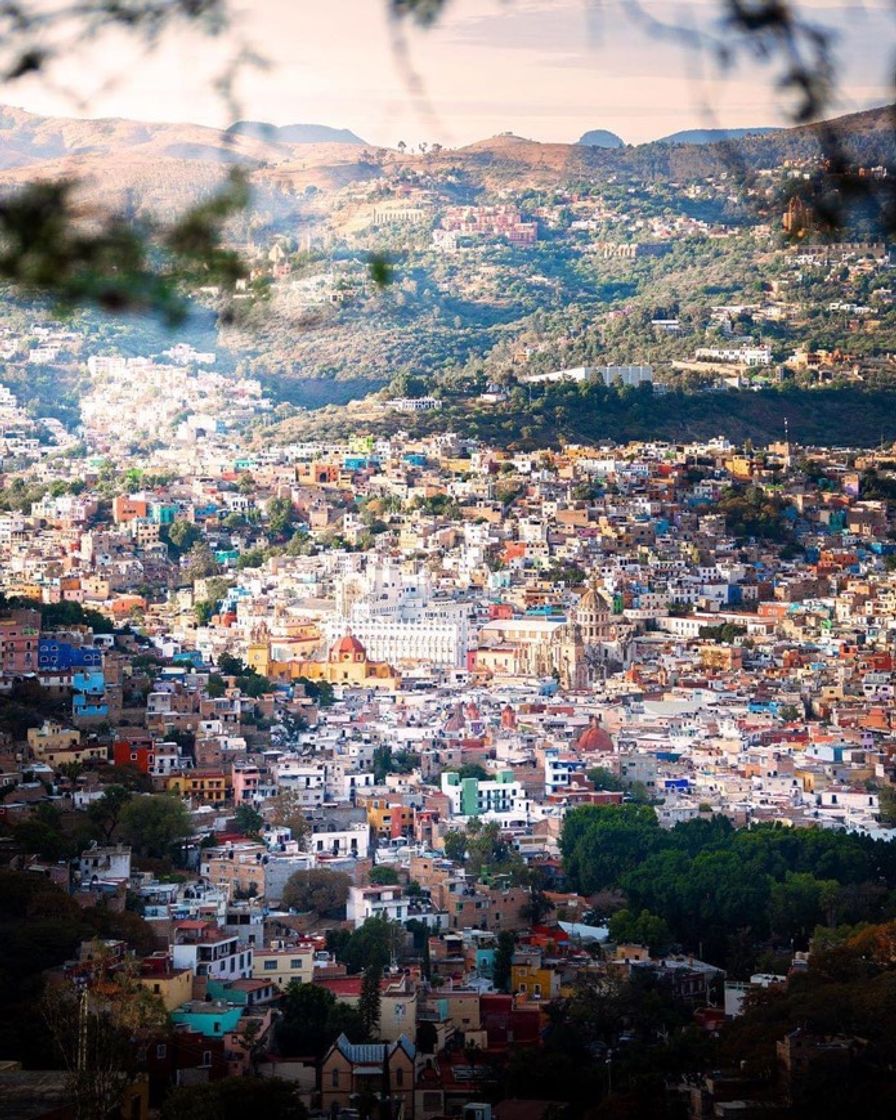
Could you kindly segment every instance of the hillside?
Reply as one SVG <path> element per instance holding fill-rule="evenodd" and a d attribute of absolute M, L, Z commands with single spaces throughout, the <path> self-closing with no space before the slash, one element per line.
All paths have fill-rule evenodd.
<path fill-rule="evenodd" d="M 738 445 L 749 439 L 758 447 L 782 438 L 782 417 L 787 415 L 791 437 L 803 445 L 869 447 L 896 440 L 896 391 L 872 391 L 859 388 L 711 393 L 671 393 L 661 399 L 644 390 L 629 395 L 597 390 L 590 393 L 561 388 L 548 390 L 536 403 L 520 408 L 507 403 L 497 410 L 469 399 L 447 398 L 440 411 L 401 416 L 401 426 L 415 436 L 445 431 L 463 432 L 499 447 L 528 449 L 557 446 L 564 443 L 596 443 L 659 439 L 675 443 L 724 436 Z M 387 435 L 395 426 L 395 413 L 375 416 L 362 401 L 346 409 L 329 408 L 286 421 L 279 429 L 264 431 L 264 438 L 346 438 L 353 434 Z"/>
<path fill-rule="evenodd" d="M 740 140 L 750 137 L 764 135 L 782 131 L 782 129 L 773 127 L 759 127 L 757 128 L 725 129 L 720 128 L 683 130 L 660 138 L 655 142 L 670 144 L 709 144 L 725 141 Z"/>
<path fill-rule="evenodd" d="M 250 208 L 231 219 L 227 235 L 248 263 L 259 302 L 246 295 L 246 314 L 218 329 L 219 362 L 262 380 L 266 391 L 286 408 L 312 408 L 409 377 L 450 389 L 464 385 L 513 384 L 517 377 L 585 364 L 652 364 L 657 382 L 676 388 L 696 378 L 679 372 L 700 346 L 718 344 L 720 333 L 767 341 L 780 363 L 800 347 L 848 352 L 860 360 L 896 351 L 896 314 L 884 265 L 857 268 L 849 284 L 830 284 L 823 271 L 798 277 L 791 266 L 792 249 L 776 232 L 793 183 L 784 162 L 810 160 L 822 153 L 822 126 L 808 126 L 714 143 L 660 143 L 613 149 L 581 144 L 543 143 L 505 133 L 460 148 L 394 151 L 366 146 L 353 134 L 301 125 L 273 129 L 246 121 L 226 132 L 201 126 L 42 118 L 10 109 L 0 110 L 0 190 L 43 177 L 76 177 L 88 202 L 173 218 L 214 189 L 235 159 L 247 168 L 253 191 Z M 844 147 L 865 165 L 896 163 L 890 108 L 840 118 L 823 126 L 844 138 Z M 131 353 L 156 353 L 157 339 L 139 323 L 117 320 L 90 327 L 93 337 Z M 872 220 L 860 214 L 846 236 L 861 241 L 881 240 Z M 760 432 L 765 418 L 752 416 L 761 397 L 746 396 L 742 432 Z M 390 285 L 372 283 L 370 258 L 386 256 L 392 269 Z M 844 305 L 867 308 L 868 330 L 836 309 Z M 653 322 L 681 318 L 674 334 L 653 329 Z M 520 421 L 524 427 L 560 434 L 554 423 Z M 893 370 L 868 374 L 891 385 Z M 727 431 L 736 417 L 722 416 Z"/>
<path fill-rule="evenodd" d="M 613 149 L 624 147 L 626 143 L 616 133 L 603 129 L 593 129 L 585 132 L 579 139 L 578 144 L 582 145 Z"/>
<path fill-rule="evenodd" d="M 386 174 L 461 174 L 471 188 L 491 189 L 559 186 L 570 181 L 614 174 L 654 181 L 694 182 L 738 167 L 747 171 L 820 155 L 822 128 L 838 138 L 847 156 L 867 165 L 896 163 L 892 108 L 883 108 L 850 115 L 819 125 L 737 135 L 737 129 L 718 141 L 711 132 L 696 131 L 637 146 L 603 146 L 584 137 L 578 144 L 544 143 L 504 134 L 458 148 L 402 153 L 380 149 L 374 155 L 352 131 L 317 125 L 268 126 L 259 122 L 239 122 L 225 131 L 200 125 L 142 122 L 119 119 L 85 120 L 36 116 L 16 108 L 0 108 L 0 183 L 15 186 L 31 179 L 67 176 L 85 180 L 91 199 L 116 204 L 127 194 L 130 203 L 166 211 L 205 194 L 234 162 L 245 166 L 267 191 L 291 196 L 310 187 L 327 192 Z M 599 133 L 606 145 L 619 138 Z"/>
<path fill-rule="evenodd" d="M 239 121 L 228 127 L 226 136 L 249 136 L 265 141 L 270 141 L 282 144 L 308 144 L 337 143 L 362 145 L 366 142 L 348 129 L 339 129 L 324 125 L 303 123 L 283 126 L 276 126 L 266 122 L 252 121 Z"/>

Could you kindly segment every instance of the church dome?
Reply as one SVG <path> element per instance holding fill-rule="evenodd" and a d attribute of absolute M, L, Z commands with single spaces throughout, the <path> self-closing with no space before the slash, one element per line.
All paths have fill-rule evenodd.
<path fill-rule="evenodd" d="M 357 659 L 366 657 L 366 649 L 359 640 L 350 634 L 346 634 L 331 646 L 330 655 L 331 659 L 341 659 L 348 656 L 353 659 Z"/>
<path fill-rule="evenodd" d="M 613 741 L 609 733 L 602 727 L 597 719 L 593 717 L 588 727 L 581 733 L 576 741 L 576 749 L 583 753 L 605 752 L 609 753 L 614 751 Z"/>
<path fill-rule="evenodd" d="M 580 614 L 585 613 L 598 613 L 610 611 L 612 604 L 609 594 L 592 584 L 581 596 L 576 605 L 576 612 Z"/>

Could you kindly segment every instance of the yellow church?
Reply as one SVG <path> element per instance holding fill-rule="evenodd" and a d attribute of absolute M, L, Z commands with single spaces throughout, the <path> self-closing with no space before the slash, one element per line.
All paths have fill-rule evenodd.
<path fill-rule="evenodd" d="M 370 659 L 363 644 L 351 634 L 347 634 L 333 643 L 325 660 L 303 660 L 273 661 L 269 655 L 270 643 L 256 640 L 250 648 L 248 660 L 257 670 L 272 679 L 283 680 L 294 680 L 304 677 L 311 681 L 325 681 L 333 685 L 363 688 L 379 688 L 396 691 L 401 685 L 401 677 L 397 670 L 386 662 L 378 662 Z"/>

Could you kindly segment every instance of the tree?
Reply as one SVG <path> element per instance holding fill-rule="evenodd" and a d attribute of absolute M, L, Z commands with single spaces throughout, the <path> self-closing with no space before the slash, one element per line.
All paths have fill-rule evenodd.
<path fill-rule="evenodd" d="M 539 925 L 555 907 L 553 903 L 548 899 L 541 886 L 538 875 L 532 875 L 530 883 L 528 900 L 523 905 L 520 912 L 522 917 L 532 925 Z"/>
<path fill-rule="evenodd" d="M 267 503 L 266 514 L 270 531 L 278 537 L 284 537 L 291 534 L 295 521 L 295 510 L 291 501 L 287 498 L 274 497 Z"/>
<path fill-rule="evenodd" d="M 217 608 L 217 603 L 212 600 L 203 600 L 195 603 L 193 609 L 197 625 L 202 626 L 208 625 Z"/>
<path fill-rule="evenodd" d="M 476 817 L 468 823 L 466 842 L 466 860 L 468 868 L 472 874 L 478 876 L 486 866 L 495 873 L 505 873 L 519 879 L 524 869 L 522 859 L 502 836 L 500 826 L 495 820 L 482 824 Z"/>
<path fill-rule="evenodd" d="M 493 968 L 493 982 L 496 989 L 506 993 L 510 989 L 512 960 L 515 949 L 515 937 L 511 930 L 501 930 L 498 936 Z"/>
<path fill-rule="evenodd" d="M 254 673 L 254 669 L 247 665 L 240 659 L 224 652 L 217 660 L 217 665 L 220 672 L 223 676 L 230 676 L 241 677 L 248 676 Z"/>
<path fill-rule="evenodd" d="M 266 809 L 269 821 L 276 826 L 289 828 L 293 838 L 302 846 L 311 831 L 311 827 L 305 815 L 300 795 L 295 791 L 285 790 L 279 793 L 266 804 Z"/>
<path fill-rule="evenodd" d="M 120 816 L 121 837 L 141 855 L 162 858 L 168 856 L 174 843 L 190 835 L 192 828 L 189 814 L 183 802 L 177 797 L 167 794 L 134 796 L 122 809 Z"/>
<path fill-rule="evenodd" d="M 359 1010 L 364 1028 L 368 1034 L 375 1037 L 379 1029 L 381 999 L 380 998 L 380 987 L 383 971 L 382 964 L 376 959 L 364 970 L 359 1005 Z"/>
<path fill-rule="evenodd" d="M 327 681 L 313 681 L 305 677 L 297 677 L 294 683 L 302 687 L 306 696 L 314 700 L 322 707 L 330 707 L 334 701 L 334 693 L 333 686 Z"/>
<path fill-rule="evenodd" d="M 332 992 L 312 984 L 303 984 L 293 980 L 287 985 L 280 1006 L 281 1015 L 276 1026 L 276 1041 L 279 1051 L 286 1056 L 322 1056 L 339 1034 L 344 1033 L 354 1043 L 366 1041 L 367 1036 L 359 1010 L 337 1001 Z"/>
<path fill-rule="evenodd" d="M 393 867 L 386 865 L 379 865 L 372 868 L 370 873 L 369 880 L 372 885 L 397 885 L 400 880 L 397 872 Z"/>
<path fill-rule="evenodd" d="M 570 884 L 582 893 L 589 894 L 606 887 L 618 886 L 622 875 L 639 864 L 664 841 L 655 812 L 651 807 L 636 805 L 584 806 L 571 810 L 564 819 L 560 845 Z"/>
<path fill-rule="evenodd" d="M 384 971 L 399 953 L 406 936 L 404 929 L 399 925 L 384 918 L 368 918 L 361 926 L 354 930 L 344 944 L 335 946 L 338 958 L 346 965 L 350 973 L 355 974 L 361 971 L 372 963 L 377 963 Z"/>
<path fill-rule="evenodd" d="M 806 946 L 814 928 L 827 920 L 837 900 L 838 884 L 835 880 L 820 880 L 810 873 L 788 871 L 783 881 L 774 884 L 771 888 L 769 898 L 769 920 L 772 931 L 784 938 L 791 938 L 801 946 Z"/>
<path fill-rule="evenodd" d="M 191 547 L 186 555 L 186 572 L 189 578 L 194 581 L 208 577 L 217 573 L 220 569 L 208 544 L 203 540 L 198 540 Z"/>
<path fill-rule="evenodd" d="M 201 530 L 194 524 L 184 519 L 180 519 L 173 522 L 167 530 L 167 540 L 174 548 L 178 555 L 188 552 L 194 545 L 202 539 Z"/>
<path fill-rule="evenodd" d="M 234 815 L 234 824 L 240 831 L 248 835 L 254 835 L 259 834 L 264 824 L 264 819 L 260 813 L 250 805 L 245 803 L 238 806 Z"/>
<path fill-rule="evenodd" d="M 87 1120 L 105 1120 L 121 1102 L 125 1089 L 137 1071 L 132 1037 L 142 1031 L 158 1031 L 166 1024 L 167 1016 L 160 997 L 141 984 L 134 969 L 110 968 L 111 959 L 97 942 L 86 987 L 80 988 L 68 982 L 47 987 L 41 1006 L 47 1027 L 69 1075 L 69 1090 L 74 1101 L 76 1115 Z"/>
<path fill-rule="evenodd" d="M 282 904 L 288 908 L 303 912 L 314 912 L 321 916 L 335 917 L 344 916 L 344 910 L 352 880 L 347 874 L 323 869 L 311 869 L 294 872 L 287 881 L 283 889 Z"/>
<path fill-rule="evenodd" d="M 87 809 L 87 815 L 91 823 L 99 832 L 104 841 L 109 842 L 118 826 L 123 809 L 132 798 L 131 792 L 119 784 L 108 787 L 101 798 L 90 803 Z"/>
<path fill-rule="evenodd" d="M 618 943 L 623 942 L 648 946 L 652 956 L 662 956 L 667 953 L 671 944 L 671 931 L 663 918 L 643 910 L 637 915 L 626 909 L 621 909 L 610 918 L 608 927 L 611 940 Z"/>
<path fill-rule="evenodd" d="M 612 791 L 623 791 L 625 788 L 625 782 L 617 775 L 612 771 L 604 767 L 595 767 L 587 771 L 587 776 L 597 790 Z"/>
<path fill-rule="evenodd" d="M 878 795 L 879 801 L 879 816 L 881 823 L 891 826 L 896 826 L 896 787 L 890 786 L 883 786 L 880 790 Z"/>
<path fill-rule="evenodd" d="M 307 1112 L 299 1097 L 294 1083 L 276 1078 L 229 1077 L 223 1080 L 201 1084 L 176 1086 L 166 1094 L 162 1108 L 162 1120 L 243 1120 L 248 1115 L 256 1114 L 270 1120 L 306 1120 Z"/>
<path fill-rule="evenodd" d="M 455 862 L 461 863 L 464 861 L 466 852 L 466 834 L 461 830 L 455 829 L 451 829 L 444 835 L 444 849 L 446 857 Z"/>
<path fill-rule="evenodd" d="M 477 763 L 466 763 L 459 768 L 458 773 L 461 780 L 471 778 L 481 781 L 488 781 L 490 776 L 483 766 Z"/>

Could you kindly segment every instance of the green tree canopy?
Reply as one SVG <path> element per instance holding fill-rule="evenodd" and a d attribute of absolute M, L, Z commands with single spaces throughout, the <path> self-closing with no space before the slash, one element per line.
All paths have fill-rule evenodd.
<path fill-rule="evenodd" d="M 351 881 L 347 874 L 320 868 L 294 872 L 287 881 L 283 891 L 282 902 L 284 906 L 302 912 L 314 912 L 321 916 L 334 917 L 343 916 Z"/>
<path fill-rule="evenodd" d="M 134 796 L 122 809 L 120 816 L 120 830 L 122 838 L 139 854 L 159 858 L 168 856 L 174 844 L 191 834 L 191 823 L 187 808 L 179 798 L 168 794 Z"/>

